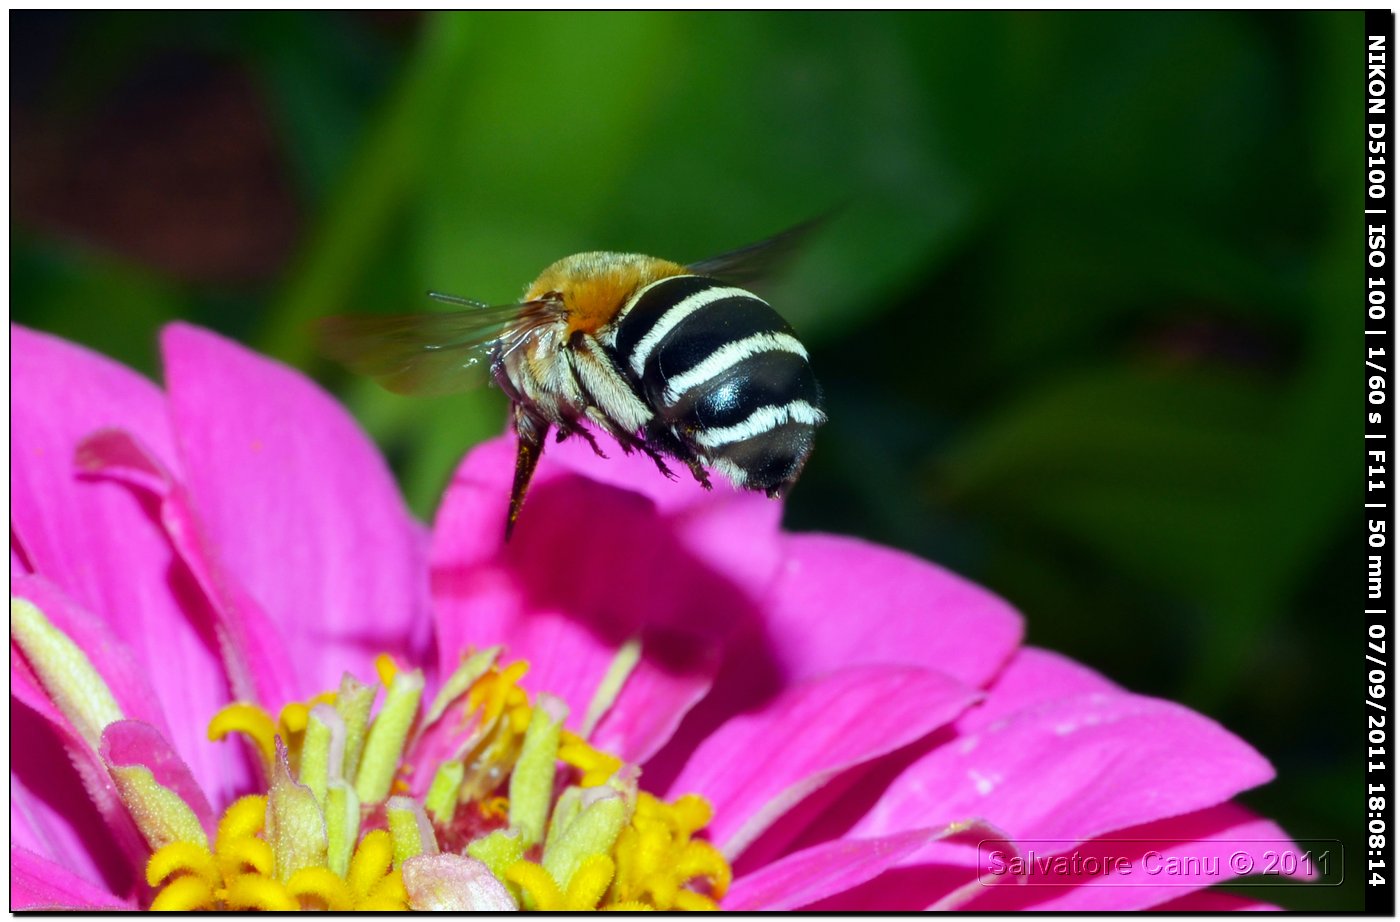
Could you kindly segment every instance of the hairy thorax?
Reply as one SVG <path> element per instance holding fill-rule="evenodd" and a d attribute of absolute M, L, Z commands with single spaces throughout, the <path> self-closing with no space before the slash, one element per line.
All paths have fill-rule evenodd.
<path fill-rule="evenodd" d="M 638 289 L 665 277 L 684 274 L 686 268 L 673 262 L 643 255 L 603 252 L 592 252 L 571 255 L 549 266 L 526 290 L 524 301 L 530 301 L 556 291 L 562 297 L 566 313 L 566 323 L 562 338 L 567 342 L 577 331 L 593 335 L 614 319 L 625 302 Z"/>

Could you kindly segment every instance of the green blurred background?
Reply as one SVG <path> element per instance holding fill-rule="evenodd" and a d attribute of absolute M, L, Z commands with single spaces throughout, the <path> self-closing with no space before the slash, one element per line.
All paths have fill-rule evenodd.
<path fill-rule="evenodd" d="M 427 288 L 505 303 L 554 258 L 583 249 L 637 250 L 687 262 L 746 243 L 840 206 L 770 295 L 811 347 L 832 417 L 786 513 L 789 527 L 852 533 L 939 560 L 1005 595 L 1028 616 L 1029 641 L 1071 654 L 1132 689 L 1180 700 L 1213 716 L 1263 750 L 1281 777 L 1244 799 L 1300 837 L 1343 838 L 1352 862 L 1343 888 L 1244 889 L 1294 908 L 1360 908 L 1361 738 L 1360 711 L 1359 619 L 1360 385 L 1360 14 L 1141 13 L 817 14 L 260 14 L 11 13 L 12 312 L 15 320 L 84 342 L 156 377 L 156 329 L 176 318 L 202 323 L 309 371 L 338 392 L 390 456 L 413 508 L 426 519 L 462 451 L 503 428 L 504 402 L 496 390 L 422 401 L 391 396 L 318 360 L 305 332 L 310 319 L 335 312 L 428 310 Z"/>

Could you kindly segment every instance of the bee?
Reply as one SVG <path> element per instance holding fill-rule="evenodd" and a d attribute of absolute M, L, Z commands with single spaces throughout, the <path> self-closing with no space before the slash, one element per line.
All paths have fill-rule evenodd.
<path fill-rule="evenodd" d="M 470 385 L 473 369 L 485 369 L 509 399 L 518 454 L 504 535 L 509 539 L 551 427 L 559 440 L 579 436 L 605 457 L 591 429 L 607 434 L 626 454 L 637 450 L 651 458 L 664 476 L 675 479 L 666 459 L 684 464 L 703 487 L 711 489 L 707 465 L 738 487 L 780 498 L 793 486 L 811 453 L 815 431 L 827 419 L 808 353 L 787 322 L 764 300 L 743 287 L 789 250 L 811 225 L 804 225 L 761 243 L 689 265 L 632 253 L 590 252 L 568 256 L 549 266 L 527 287 L 520 303 L 496 306 L 431 292 L 430 296 L 458 310 L 402 316 L 343 316 L 322 319 L 319 331 L 323 351 L 356 371 L 375 377 L 391 391 L 412 394 L 448 393 Z"/>

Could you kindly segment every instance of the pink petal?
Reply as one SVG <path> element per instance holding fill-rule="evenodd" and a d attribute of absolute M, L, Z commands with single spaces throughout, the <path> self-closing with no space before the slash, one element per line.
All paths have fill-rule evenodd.
<path fill-rule="evenodd" d="M 802 907 L 806 911 L 826 913 L 911 913 L 921 911 L 939 896 L 949 893 L 966 884 L 969 869 L 962 866 L 941 866 L 934 863 L 915 867 L 900 867 L 894 868 L 857 887 Z"/>
<path fill-rule="evenodd" d="M 289 650 L 298 657 L 298 695 L 336 688 L 343 670 L 367 674 L 375 654 L 384 650 L 412 662 L 422 662 L 430 646 L 422 534 L 406 510 L 388 468 L 371 442 L 339 404 L 299 373 L 204 330 L 177 323 L 163 331 L 162 346 L 171 413 L 194 506 L 222 563 L 276 624 Z"/>
<path fill-rule="evenodd" d="M 788 911 L 800 908 L 865 883 L 942 834 L 940 830 L 917 829 L 878 838 L 834 840 L 790 855 L 736 881 L 723 901 L 725 911 Z"/>
<path fill-rule="evenodd" d="M 798 684 L 755 712 L 735 717 L 700 745 L 671 788 L 673 796 L 695 791 L 710 800 L 716 811 L 709 834 L 732 859 L 776 819 L 843 770 L 866 762 L 921 738 L 951 720 L 978 697 L 976 692 L 940 673 L 909 667 L 856 667 Z"/>
<path fill-rule="evenodd" d="M 83 783 L 58 734 L 31 707 L 13 702 L 10 710 L 12 747 L 10 773 L 10 841 L 12 848 L 20 847 L 58 864 L 91 885 L 124 895 L 135 894 L 145 848 L 112 793 L 112 806 L 120 812 L 114 818 L 127 825 L 132 855 L 124 854 L 114 837 L 112 830 L 86 792 Z M 97 775 L 100 766 L 92 765 L 95 780 L 107 780 Z"/>
<path fill-rule="evenodd" d="M 118 910 L 132 911 L 137 908 L 134 899 L 120 899 L 114 894 L 79 877 L 63 865 L 37 855 L 24 848 L 11 845 L 10 909 L 14 911 L 56 909 L 97 911 Z"/>
<path fill-rule="evenodd" d="M 898 860 L 898 865 L 873 880 L 807 908 L 824 911 L 909 911 L 924 908 L 1006 912 L 1011 910 L 1068 911 L 1135 910 L 1166 907 L 1184 899 L 1193 890 L 1225 882 L 1235 876 L 1227 871 L 1229 854 L 1244 852 L 1262 866 L 1264 850 L 1293 847 L 1290 839 L 1274 823 L 1259 819 L 1234 804 L 1223 804 L 1199 812 L 1115 832 L 1103 838 L 1080 843 L 1047 840 L 1020 844 L 1017 850 L 1026 860 L 1045 862 L 1056 856 L 1079 857 L 1079 868 L 1095 861 L 1099 874 L 1032 873 L 1023 883 L 1008 872 L 1002 878 L 992 874 L 991 851 L 1003 847 L 1001 842 L 979 842 L 977 849 L 958 852 L 934 843 Z M 1221 874 L 1182 874 L 1163 884 L 1163 863 L 1154 875 L 1146 873 L 1143 858 L 1150 849 L 1164 857 L 1193 857 L 1205 862 L 1219 858 Z M 1119 857 L 1129 865 L 1128 874 L 1117 874 Z M 1220 909 L 1237 908 L 1227 902 Z M 1201 909 L 1212 908 L 1205 899 Z M 944 863 L 950 857 L 959 863 Z"/>
<path fill-rule="evenodd" d="M 84 470 L 95 477 L 107 477 L 124 482 L 158 502 L 160 522 L 212 611 L 226 674 L 237 699 L 261 703 L 273 711 L 296 695 L 294 673 L 280 633 L 242 586 L 226 572 L 206 537 L 186 491 L 138 441 L 124 430 L 104 429 L 92 434 L 79 445 L 77 460 Z"/>
<path fill-rule="evenodd" d="M 124 715 L 152 724 L 168 734 L 169 730 L 156 698 L 148 682 L 149 668 L 137 662 L 128 647 L 114 635 L 103 622 L 84 611 L 62 592 L 40 576 L 18 576 L 11 581 L 11 595 L 33 602 L 53 625 L 78 644 L 111 691 Z"/>
<path fill-rule="evenodd" d="M 786 536 L 784 560 L 766 619 L 774 653 L 785 674 L 795 679 L 848 665 L 871 663 L 904 663 L 936 669 L 975 687 L 988 681 L 1015 650 L 1023 631 L 1022 619 L 1007 603 L 985 589 L 919 558 L 852 538 L 816 534 Z"/>
<path fill-rule="evenodd" d="M 206 796 L 187 767 L 156 728 L 136 720 L 122 720 L 110 724 L 103 730 L 101 755 L 106 765 L 125 766 L 141 765 L 150 770 L 156 783 L 176 794 L 188 805 L 212 842 L 216 826 L 216 817 Z"/>
<path fill-rule="evenodd" d="M 798 847 L 845 834 L 851 825 L 873 808 L 878 795 L 923 755 L 952 738 L 951 732 L 947 737 L 893 754 L 860 771 L 846 773 L 825 791 L 807 801 L 761 839 L 744 861 L 764 863 L 791 849 L 795 840 Z M 962 713 L 950 729 L 964 736 L 1026 708 L 1059 697 L 1098 692 L 1119 692 L 1118 687 L 1089 669 L 1053 653 L 1032 648 L 1020 649 L 997 677 L 985 698 Z M 716 695 L 729 684 L 730 673 L 727 668 L 716 684 Z M 707 712 L 712 704 L 709 699 L 696 709 L 696 714 Z M 689 719 L 678 735 L 683 736 L 692 731 Z M 752 682 L 753 668 L 742 672 Z M 658 774 L 648 765 L 648 777 Z M 670 746 L 661 758 L 671 756 Z"/>
<path fill-rule="evenodd" d="M 1121 688 L 1089 668 L 1053 652 L 1032 647 L 1022 647 L 992 683 L 986 698 L 959 717 L 956 726 L 961 735 L 974 732 L 1026 708 L 1059 698 L 1066 698 L 1093 693 L 1121 693 Z"/>
<path fill-rule="evenodd" d="M 1077 846 L 1067 842 L 1020 842 L 1023 851 L 1049 857 L 1054 851 L 1097 861 L 1098 868 L 1129 866 L 1129 873 L 1067 874 L 1033 872 L 1023 887 L 1008 879 L 980 889 L 972 900 L 960 907 L 972 911 L 1009 911 L 1025 909 L 1074 912 L 1148 909 L 1179 897 L 1187 892 L 1225 883 L 1242 875 L 1231 868 L 1232 856 L 1245 856 L 1257 869 L 1266 867 L 1266 851 L 1300 851 L 1276 824 L 1259 818 L 1235 804 L 1224 804 L 1199 812 L 1117 832 Z"/>
<path fill-rule="evenodd" d="M 15 700 L 28 707 L 39 717 L 49 724 L 52 729 L 57 732 L 66 745 L 70 744 L 89 749 L 76 729 L 51 701 L 37 676 L 30 667 L 16 645 L 12 643 L 10 649 L 10 673 L 11 695 Z"/>
<path fill-rule="evenodd" d="M 760 705 L 794 680 L 849 665 L 895 663 L 918 665 L 941 671 L 974 686 L 986 683 L 1013 654 L 1022 632 L 1021 618 L 1005 602 L 981 588 L 921 559 L 854 539 L 825 535 L 790 535 L 783 538 L 785 557 L 759 631 L 735 642 L 709 696 L 688 715 L 667 747 L 648 766 L 648 786 L 667 785 L 694 749 L 729 717 Z"/>
<path fill-rule="evenodd" d="M 758 617 L 757 602 L 776 560 L 776 529 L 767 507 L 736 496 L 671 511 L 638 492 L 585 478 L 553 460 L 557 445 L 545 453 L 511 544 L 502 545 L 502 531 L 515 451 L 508 440 L 498 440 L 476 448 L 459 469 L 439 512 L 434 534 L 433 583 L 442 671 L 449 670 L 466 647 L 505 644 L 504 660 L 527 659 L 532 665 L 525 687 L 560 695 L 570 706 L 569 725 L 576 729 L 619 647 L 633 636 L 642 639 L 643 656 L 591 741 L 631 760 L 643 760 L 668 738 L 683 715 L 709 688 L 725 640 Z"/>
<path fill-rule="evenodd" d="M 1280 906 L 1227 892 L 1208 890 L 1202 890 L 1179 897 L 1153 907 L 1151 910 L 1172 913 L 1207 913 L 1216 914 L 1228 912 L 1257 911 L 1280 911 Z"/>
<path fill-rule="evenodd" d="M 22 814 L 26 822 L 12 826 L 12 841 L 76 869 L 93 880 L 102 879 L 125 894 L 134 883 L 132 868 L 142 866 L 149 850 L 127 812 L 100 757 L 52 703 L 22 656 L 11 646 L 11 697 L 22 706 L 12 709 L 12 740 L 24 740 L 27 745 L 15 747 L 10 776 L 16 787 L 12 801 L 12 815 Z"/>
<path fill-rule="evenodd" d="M 237 789 L 248 782 L 249 770 L 203 742 L 203 728 L 214 711 L 228 701 L 227 683 L 202 598 L 174 553 L 153 508 L 125 485 L 84 478 L 75 467 L 76 446 L 92 431 L 118 425 L 131 432 L 169 467 L 176 460 L 163 397 L 152 383 L 108 359 L 57 338 L 12 326 L 12 386 L 23 398 L 12 402 L 11 482 L 12 557 L 59 588 L 80 607 L 104 622 L 145 667 L 162 712 L 187 760 L 211 788 Z"/>
<path fill-rule="evenodd" d="M 11 577 L 32 574 L 33 570 L 18 545 L 16 537 L 12 530 L 10 549 L 10 569 Z"/>
<path fill-rule="evenodd" d="M 874 807 L 851 830 L 851 835 L 876 836 L 912 826 L 932 826 L 969 818 L 981 818 L 1006 831 L 1014 840 L 1045 839 L 1087 840 L 1115 830 L 1210 807 L 1273 777 L 1272 768 L 1256 751 L 1211 720 L 1173 703 L 1125 694 L 1093 693 L 1032 707 L 937 748 L 905 769 L 888 787 Z"/>
<path fill-rule="evenodd" d="M 707 510 L 717 505 L 738 505 L 751 507 L 755 522 L 767 521 L 769 530 L 776 531 L 783 505 L 758 493 L 733 488 L 721 475 L 712 476 L 713 490 L 707 491 L 699 485 L 684 466 L 674 462 L 667 462 L 677 476 L 673 481 L 662 476 L 653 461 L 640 453 L 626 454 L 607 437 L 599 437 L 599 443 L 608 457 L 599 457 L 582 438 L 572 438 L 563 443 L 550 445 L 546 450 L 546 457 L 551 465 L 580 475 L 593 481 L 614 486 L 643 495 L 668 515 L 682 514 L 688 511 Z"/>

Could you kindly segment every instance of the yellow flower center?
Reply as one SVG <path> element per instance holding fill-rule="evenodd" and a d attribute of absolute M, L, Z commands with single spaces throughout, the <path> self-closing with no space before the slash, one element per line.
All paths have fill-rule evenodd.
<path fill-rule="evenodd" d="M 223 813 L 213 845 L 185 838 L 156 849 L 147 865 L 147 882 L 158 890 L 151 909 L 396 910 L 415 908 L 412 858 L 447 852 L 480 862 L 522 909 L 546 911 L 611 910 L 714 910 L 731 883 L 727 860 L 699 834 L 712 817 L 709 802 L 691 794 L 669 803 L 637 789 L 638 769 L 562 727 L 568 708 L 548 694 L 532 699 L 518 684 L 529 668 L 523 661 L 498 666 L 496 649 L 467 656 L 425 713 L 420 713 L 423 674 L 403 671 L 386 656 L 375 661 L 386 699 L 371 720 L 370 713 L 380 685 L 364 685 L 347 675 L 338 690 L 284 706 L 276 718 L 259 707 L 239 701 L 222 709 L 209 723 L 211 741 L 239 733 L 256 749 L 264 768 L 269 792 L 240 798 Z M 590 706 L 590 725 L 615 696 L 619 681 Z M 408 764 L 406 754 L 425 754 L 433 764 Z"/>
<path fill-rule="evenodd" d="M 391 867 L 394 852 L 390 834 L 381 829 L 371 830 L 360 840 L 344 875 L 325 867 L 311 866 L 299 868 L 282 881 L 275 873 L 277 855 L 263 836 L 268 797 L 248 794 L 229 807 L 219 824 L 214 851 L 193 842 L 177 841 L 157 850 L 147 863 L 147 881 L 153 888 L 162 886 L 150 909 L 184 911 L 200 909 L 259 910 L 289 911 L 298 909 L 403 911 L 409 908 L 400 870 Z"/>

